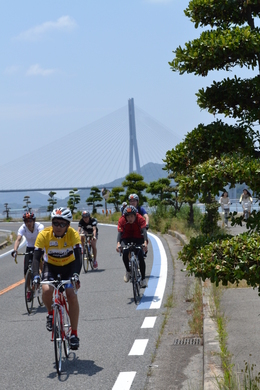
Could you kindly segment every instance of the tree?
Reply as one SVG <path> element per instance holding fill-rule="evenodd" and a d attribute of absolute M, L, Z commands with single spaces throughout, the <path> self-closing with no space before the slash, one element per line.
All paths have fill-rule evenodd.
<path fill-rule="evenodd" d="M 107 199 L 107 203 L 114 204 L 115 208 L 115 209 L 117 212 L 120 211 L 120 207 L 119 207 L 122 202 L 122 196 L 124 196 L 120 193 L 124 192 L 124 188 L 119 186 L 118 187 L 114 187 L 111 191 L 109 195 L 109 198 Z"/>
<path fill-rule="evenodd" d="M 92 188 L 91 186 L 90 196 L 86 199 L 87 205 L 92 205 L 92 214 L 95 214 L 97 211 L 97 207 L 103 207 L 103 204 L 101 203 L 96 203 L 102 201 L 102 198 L 100 190 L 98 187 L 93 186 Z"/>
<path fill-rule="evenodd" d="M 205 202 L 209 200 L 228 184 L 232 187 L 238 182 L 247 184 L 260 197 L 259 174 L 259 132 L 255 131 L 254 124 L 259 124 L 260 114 L 260 77 L 253 74 L 254 78 L 242 79 L 236 76 L 232 79 L 225 78 L 204 89 L 200 89 L 197 95 L 198 105 L 213 114 L 222 114 L 233 119 L 237 123 L 228 126 L 221 121 L 215 121 L 207 126 L 201 125 L 178 147 L 173 151 L 166 152 L 167 167 L 179 185 L 180 193 L 185 197 L 192 197 L 197 198 L 201 195 Z M 249 70 L 260 69 L 260 29 L 254 25 L 254 18 L 260 18 L 260 0 L 245 1 L 241 0 L 192 0 L 184 12 L 197 27 L 206 27 L 210 25 L 210 29 L 202 32 L 199 38 L 185 44 L 184 48 L 179 46 L 174 52 L 175 58 L 169 63 L 173 71 L 177 71 L 181 74 L 191 73 L 206 77 L 211 70 L 223 70 L 228 71 L 237 66 L 241 67 L 246 66 Z M 193 253 L 192 257 L 198 260 L 196 268 L 192 262 L 191 270 L 195 273 L 200 269 L 210 269 L 205 266 L 205 257 Z M 214 252 L 205 250 L 208 256 L 207 262 L 212 262 L 212 255 L 221 253 L 221 238 L 214 245 Z M 257 212 L 248 223 L 249 227 L 260 230 L 260 217 Z M 242 254 L 245 240 L 237 241 L 236 247 Z M 202 247 L 199 243 L 200 238 L 193 240 L 194 247 L 202 251 Z M 230 255 L 234 265 L 237 259 L 231 250 Z M 211 237 L 210 242 L 216 241 Z M 248 235 L 248 244 L 251 239 Z M 210 271 L 206 274 L 210 277 Z"/>
<path fill-rule="evenodd" d="M 5 208 L 6 209 L 2 212 L 6 214 L 6 219 L 9 220 L 10 218 L 9 214 L 11 209 L 8 207 L 8 203 L 4 203 Z"/>
<path fill-rule="evenodd" d="M 56 192 L 52 191 L 50 191 L 48 195 L 49 195 L 49 200 L 48 198 L 49 205 L 47 206 L 47 210 L 48 212 L 52 212 L 54 208 L 55 204 L 57 204 L 57 199 L 53 197 L 55 196 L 53 195 L 56 195 Z"/>
<path fill-rule="evenodd" d="M 68 208 L 71 210 L 71 211 L 73 215 L 76 209 L 77 211 L 77 209 L 76 205 L 80 202 L 80 195 L 77 193 L 79 189 L 75 188 L 73 190 L 69 191 L 69 199 L 67 203 Z"/>
<path fill-rule="evenodd" d="M 31 203 L 30 198 L 30 196 L 24 196 L 23 202 L 25 202 L 25 205 L 23 207 L 26 211 L 31 212 L 31 207 L 28 205 Z"/>
<path fill-rule="evenodd" d="M 136 193 L 139 197 L 139 205 L 141 205 L 145 202 L 147 201 L 147 197 L 143 195 L 143 191 L 147 188 L 148 184 L 143 181 L 144 177 L 141 175 L 133 172 L 127 175 L 122 183 L 122 186 L 127 188 L 126 189 L 125 196 L 124 200 L 128 201 L 128 198 L 131 193 Z"/>

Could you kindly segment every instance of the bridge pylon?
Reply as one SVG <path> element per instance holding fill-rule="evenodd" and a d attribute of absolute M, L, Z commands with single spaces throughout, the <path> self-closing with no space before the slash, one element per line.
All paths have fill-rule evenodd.
<path fill-rule="evenodd" d="M 134 159 L 134 155 L 135 155 L 135 159 L 136 169 L 137 173 L 141 174 L 140 163 L 139 158 L 137 141 L 136 134 L 135 114 L 134 105 L 134 99 L 132 98 L 128 100 L 129 125 L 129 134 L 130 138 L 129 147 L 129 173 L 132 173 L 134 170 L 133 163 Z"/>

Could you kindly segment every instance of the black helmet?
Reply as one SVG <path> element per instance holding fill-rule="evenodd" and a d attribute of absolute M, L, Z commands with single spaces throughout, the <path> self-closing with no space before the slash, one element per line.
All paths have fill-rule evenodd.
<path fill-rule="evenodd" d="M 85 218 L 90 217 L 90 213 L 87 211 L 83 211 L 82 214 L 82 218 Z"/>
<path fill-rule="evenodd" d="M 23 215 L 23 221 L 25 221 L 29 219 L 35 220 L 36 218 L 34 214 L 35 213 L 29 212 L 25 212 Z"/>
<path fill-rule="evenodd" d="M 123 216 L 124 215 L 126 216 L 131 214 L 136 215 L 137 211 L 138 212 L 136 208 L 134 206 L 130 205 L 129 205 L 127 206 L 126 206 L 123 212 Z"/>

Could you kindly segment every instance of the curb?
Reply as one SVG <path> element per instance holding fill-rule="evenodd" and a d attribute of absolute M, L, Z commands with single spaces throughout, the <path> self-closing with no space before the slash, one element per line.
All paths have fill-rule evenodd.
<path fill-rule="evenodd" d="M 217 388 L 217 383 L 225 376 L 221 367 L 220 350 L 217 328 L 216 323 L 212 319 L 211 313 L 215 310 L 214 303 L 209 299 L 212 295 L 212 287 L 211 283 L 208 279 L 204 282 L 202 282 L 203 312 L 203 381 L 203 390 L 213 390 Z M 188 243 L 186 236 L 179 233 L 175 231 L 169 230 L 168 233 L 173 236 L 174 236 L 184 245 Z"/>

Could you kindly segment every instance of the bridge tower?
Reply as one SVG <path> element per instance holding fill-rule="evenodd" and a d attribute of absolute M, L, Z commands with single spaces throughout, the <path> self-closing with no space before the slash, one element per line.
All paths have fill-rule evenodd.
<path fill-rule="evenodd" d="M 132 98 L 128 100 L 128 104 L 129 122 L 129 133 L 130 137 L 129 150 L 129 173 L 130 173 L 134 172 L 133 163 L 134 153 L 135 155 L 136 170 L 138 174 L 141 174 L 140 164 L 139 159 L 138 148 L 136 134 L 135 114 L 134 105 L 134 99 Z"/>

